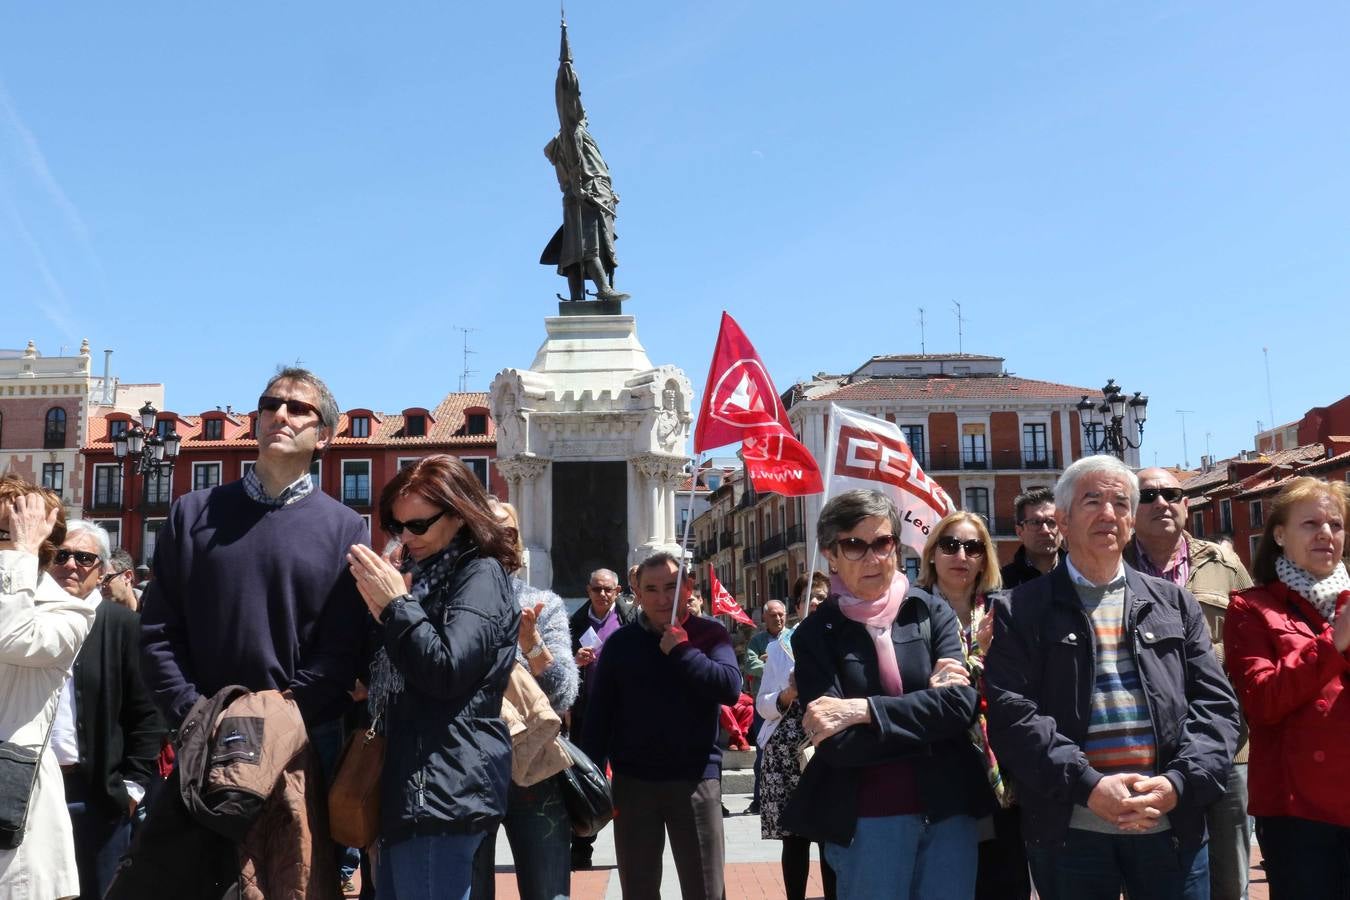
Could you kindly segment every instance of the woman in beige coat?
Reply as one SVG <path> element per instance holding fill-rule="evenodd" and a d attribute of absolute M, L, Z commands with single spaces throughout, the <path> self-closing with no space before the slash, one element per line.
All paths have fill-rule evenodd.
<path fill-rule="evenodd" d="M 65 593 L 45 571 L 66 534 L 59 497 L 11 475 L 0 477 L 0 738 L 35 750 L 42 747 L 57 709 L 59 695 L 94 618 L 95 608 Z M 13 900 L 58 900 L 79 894 L 79 881 L 61 771 L 49 747 L 41 755 L 36 785 L 30 801 L 25 837 L 18 848 L 0 852 L 0 896 Z"/>

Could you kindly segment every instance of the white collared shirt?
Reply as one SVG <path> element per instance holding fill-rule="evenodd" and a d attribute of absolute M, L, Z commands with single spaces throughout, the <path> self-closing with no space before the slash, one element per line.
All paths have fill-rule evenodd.
<path fill-rule="evenodd" d="M 59 765 L 71 765 L 80 762 L 77 729 L 76 704 L 73 677 L 68 674 L 61 693 L 51 734 L 50 745 Z M 97 588 L 83 599 L 96 609 L 102 599 L 101 592 Z"/>

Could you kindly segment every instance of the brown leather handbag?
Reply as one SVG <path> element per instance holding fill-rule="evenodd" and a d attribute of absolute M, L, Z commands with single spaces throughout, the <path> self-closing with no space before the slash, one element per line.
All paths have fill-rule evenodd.
<path fill-rule="evenodd" d="M 351 733 L 343 749 L 328 796 L 331 838 L 346 847 L 365 848 L 373 844 L 378 836 L 380 809 L 379 795 L 381 774 L 385 755 L 386 738 L 377 733 L 373 723 L 369 729 Z"/>

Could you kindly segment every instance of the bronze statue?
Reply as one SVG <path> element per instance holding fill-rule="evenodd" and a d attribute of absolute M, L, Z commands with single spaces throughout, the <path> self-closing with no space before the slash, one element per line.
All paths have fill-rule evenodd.
<path fill-rule="evenodd" d="M 598 300 L 619 301 L 629 299 L 630 295 L 613 289 L 613 278 L 616 265 L 614 221 L 619 197 L 613 190 L 608 168 L 587 128 L 587 119 L 580 97 L 579 81 L 573 68 L 565 21 L 562 25 L 560 61 L 555 87 L 555 98 L 560 124 L 560 131 L 544 148 L 545 155 L 554 166 L 562 194 L 563 223 L 541 254 L 540 264 L 556 266 L 559 274 L 568 278 L 570 301 L 584 301 L 586 296 L 585 282 L 588 277 L 595 285 L 594 294 Z"/>

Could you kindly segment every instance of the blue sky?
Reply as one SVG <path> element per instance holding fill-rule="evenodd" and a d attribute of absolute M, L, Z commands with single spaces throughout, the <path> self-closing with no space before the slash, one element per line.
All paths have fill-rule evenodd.
<path fill-rule="evenodd" d="M 1181 409 L 1186 409 L 1191 464 L 1209 444 L 1221 456 L 1249 446 L 1258 419 L 1270 425 L 1261 348 L 1268 345 L 1276 422 L 1344 396 L 1350 209 L 1348 8 L 1339 4 L 1097 3 L 988 4 L 699 2 L 664 4 L 577 3 L 567 12 L 586 109 L 621 196 L 618 279 L 653 363 L 677 363 L 701 389 L 722 308 L 734 313 L 781 387 L 817 371 L 849 371 L 872 354 L 919 351 L 918 307 L 927 308 L 927 350 L 956 350 L 955 299 L 963 305 L 965 351 L 1005 355 L 1010 372 L 1097 387 L 1109 377 L 1152 398 L 1144 461 L 1182 462 Z M 0 346 L 21 347 L 31 337 L 49 356 L 87 336 L 125 381 L 165 381 L 169 407 L 188 414 L 227 403 L 246 408 L 274 366 L 299 359 L 329 379 L 343 407 L 431 405 L 461 380 L 463 327 L 471 328 L 471 389 L 485 389 L 499 369 L 530 364 L 563 281 L 536 260 L 561 218 L 556 182 L 541 149 L 557 128 L 552 96 L 558 42 L 556 5 L 405 3 L 383 9 L 340 3 L 237 4 L 212 9 L 163 1 L 81 7 L 0 0 Z"/>

